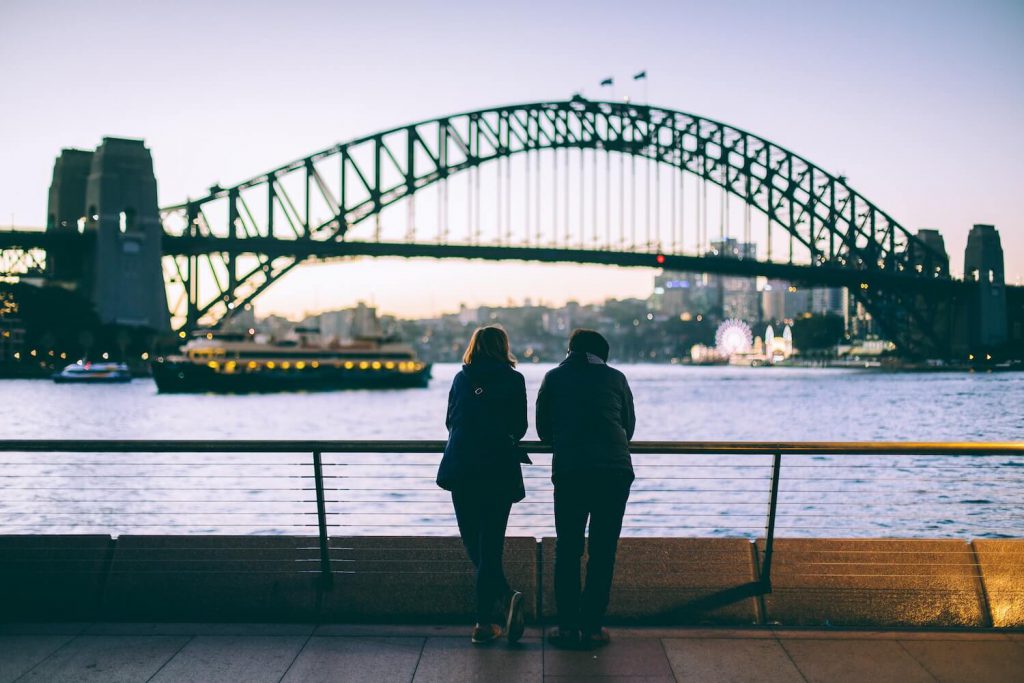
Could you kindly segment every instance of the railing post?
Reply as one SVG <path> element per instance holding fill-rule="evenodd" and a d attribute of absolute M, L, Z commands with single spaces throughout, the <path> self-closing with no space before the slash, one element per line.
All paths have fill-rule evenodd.
<path fill-rule="evenodd" d="M 321 451 L 313 451 L 313 459 L 314 475 L 317 504 L 317 514 L 319 533 L 321 578 L 325 586 L 331 586 L 333 578 L 331 571 L 329 551 L 324 488 L 321 455 Z"/>
<path fill-rule="evenodd" d="M 764 592 L 771 592 L 771 574 L 774 538 L 781 463 L 781 453 L 774 453 L 769 506 L 766 529 L 765 551 L 760 580 Z"/>

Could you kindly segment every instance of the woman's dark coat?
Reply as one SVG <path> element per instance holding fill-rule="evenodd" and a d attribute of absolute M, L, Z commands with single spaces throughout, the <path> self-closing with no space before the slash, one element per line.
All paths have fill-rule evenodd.
<path fill-rule="evenodd" d="M 437 476 L 437 484 L 448 491 L 465 487 L 486 490 L 515 502 L 526 497 L 520 464 L 523 453 L 516 445 L 527 431 L 527 401 L 524 377 L 506 363 L 487 359 L 464 366 L 455 377 L 449 394 L 446 424 L 449 436 Z"/>

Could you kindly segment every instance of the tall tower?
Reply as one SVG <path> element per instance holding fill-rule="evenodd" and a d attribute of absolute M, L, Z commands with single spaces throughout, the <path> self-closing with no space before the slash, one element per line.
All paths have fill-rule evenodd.
<path fill-rule="evenodd" d="M 965 281 L 978 283 L 975 301 L 968 304 L 968 318 L 970 349 L 980 351 L 997 347 L 1007 342 L 1007 304 L 1004 274 L 1004 259 L 999 234 L 993 225 L 975 224 L 970 231 L 965 252 Z"/>
<path fill-rule="evenodd" d="M 85 214 L 85 191 L 92 164 L 93 151 L 73 149 L 64 149 L 55 162 L 51 185 L 49 190 L 46 231 L 60 233 L 77 232 L 82 225 Z M 81 282 L 90 268 L 86 261 L 88 255 L 73 249 L 50 249 L 47 253 L 47 271 L 51 280 L 67 283 Z"/>
<path fill-rule="evenodd" d="M 910 258 L 912 265 L 920 270 L 929 269 L 937 276 L 945 279 L 949 277 L 949 261 L 942 235 L 937 229 L 922 228 L 917 231 L 916 236 L 923 244 L 911 243 L 910 248 Z"/>

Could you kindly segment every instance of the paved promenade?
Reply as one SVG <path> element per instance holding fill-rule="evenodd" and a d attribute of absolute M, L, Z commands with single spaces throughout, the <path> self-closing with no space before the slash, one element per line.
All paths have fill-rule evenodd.
<path fill-rule="evenodd" d="M 418 626 L 372 626 L 271 624 L 0 624 L 0 681 L 244 681 L 248 683 L 289 681 L 488 681 L 695 681 L 704 683 L 755 681 L 759 683 L 818 682 L 923 683 L 927 682 L 1018 683 L 1024 680 L 1024 633 L 913 631 L 807 631 L 756 629 L 612 629 L 613 643 L 600 651 L 562 652 L 543 643 L 538 629 L 528 629 L 522 644 L 473 647 L 466 628 Z"/>

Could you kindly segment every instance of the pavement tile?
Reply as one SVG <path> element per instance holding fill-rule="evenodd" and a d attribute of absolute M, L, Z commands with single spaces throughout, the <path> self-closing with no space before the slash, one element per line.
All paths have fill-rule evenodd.
<path fill-rule="evenodd" d="M 676 683 L 675 677 L 671 676 L 603 676 L 599 678 L 595 678 L 586 676 L 544 676 L 544 683 Z"/>
<path fill-rule="evenodd" d="M 398 636 L 419 637 L 452 636 L 468 635 L 471 631 L 472 627 L 468 625 L 396 624 L 321 624 L 314 629 L 314 636 Z"/>
<path fill-rule="evenodd" d="M 198 623 L 178 622 L 162 623 L 138 622 L 103 622 L 90 625 L 84 632 L 90 635 L 193 635 L 286 636 L 292 635 L 310 636 L 316 625 L 297 623 Z"/>
<path fill-rule="evenodd" d="M 672 676 L 672 670 L 660 641 L 655 639 L 613 638 L 612 642 L 604 647 L 592 650 L 560 650 L 545 644 L 544 655 L 544 673 L 546 677 L 555 676 L 580 677 L 584 679 L 613 676 L 651 676 L 655 677 Z"/>
<path fill-rule="evenodd" d="M 1024 678 L 1024 649 L 1010 642 L 984 641 L 939 641 L 901 640 L 899 644 L 941 683 L 959 683 L 965 681 L 991 683 L 1020 683 Z"/>
<path fill-rule="evenodd" d="M 49 683 L 59 683 L 65 681 L 85 682 L 92 681 L 107 683 L 145 681 L 155 674 L 190 638 L 183 636 L 83 636 L 74 639 L 25 675 L 21 681 L 45 681 Z"/>
<path fill-rule="evenodd" d="M 151 679 L 155 683 L 186 682 L 191 681 L 205 683 L 244 681 L 248 683 L 278 683 L 308 639 L 306 635 L 292 636 L 236 635 L 230 636 L 204 635 L 193 638 Z"/>
<path fill-rule="evenodd" d="M 91 625 L 87 622 L 8 622 L 0 624 L 0 635 L 77 635 L 83 632 Z"/>
<path fill-rule="evenodd" d="M 663 628 L 653 627 L 621 627 L 608 629 L 614 638 L 702 638 L 726 639 L 730 638 L 751 639 L 775 639 L 775 634 L 771 629 L 763 627 L 741 628 L 734 629 L 726 628 L 670 627 Z"/>
<path fill-rule="evenodd" d="M 807 640 L 900 640 L 904 639 L 925 640 L 991 640 L 996 641 L 1005 639 L 1001 633 L 994 631 L 966 631 L 944 630 L 922 631 L 898 630 L 887 631 L 854 629 L 852 630 L 840 629 L 818 630 L 790 629 L 773 629 L 774 636 L 782 640 L 796 639 Z"/>
<path fill-rule="evenodd" d="M 428 639 L 424 648 L 415 674 L 414 683 L 425 683 L 457 681 L 463 682 L 478 681 L 483 683 L 505 681 L 513 682 L 524 681 L 541 681 L 543 673 L 543 647 L 539 638 L 524 639 L 514 646 L 503 640 L 487 646 L 474 646 L 466 634 L 458 637 L 440 637 Z"/>
<path fill-rule="evenodd" d="M 892 632 L 894 639 L 899 640 L 948 641 L 1005 641 L 1004 634 L 997 631 L 940 631 L 898 631 Z"/>
<path fill-rule="evenodd" d="M 411 681 L 425 642 L 425 638 L 407 637 L 314 637 L 309 640 L 284 677 L 281 683 L 347 682 L 360 683 L 404 681 Z"/>
<path fill-rule="evenodd" d="M 13 681 L 57 650 L 72 639 L 74 635 L 0 635 L 0 683 Z"/>
<path fill-rule="evenodd" d="M 805 683 L 803 678 L 778 642 L 762 638 L 746 640 L 737 639 L 687 638 L 673 638 L 662 641 L 672 668 L 678 682 L 721 683 Z"/>
<path fill-rule="evenodd" d="M 933 683 L 933 677 L 895 641 L 792 639 L 781 643 L 808 683 L 861 683 L 866 680 L 875 683 Z"/>

